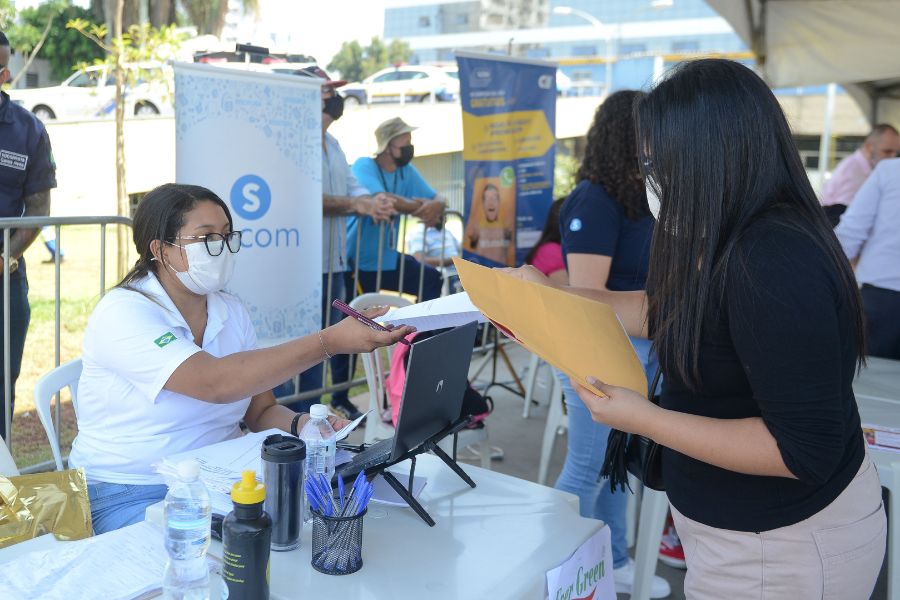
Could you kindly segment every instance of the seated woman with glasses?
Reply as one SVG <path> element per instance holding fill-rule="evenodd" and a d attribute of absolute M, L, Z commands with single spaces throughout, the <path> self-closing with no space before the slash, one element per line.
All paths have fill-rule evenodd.
<path fill-rule="evenodd" d="M 377 332 L 353 319 L 346 319 L 319 332 L 266 349 L 259 349 L 249 314 L 238 299 L 222 291 L 230 279 L 241 242 L 226 204 L 210 190 L 198 186 L 165 184 L 148 193 L 135 211 L 133 237 L 140 259 L 122 281 L 100 300 L 89 320 L 83 344 L 83 371 L 79 382 L 78 429 L 68 464 L 86 469 L 95 534 L 110 531 L 143 520 L 146 507 L 163 499 L 168 490 L 152 465 L 167 456 L 241 436 L 240 421 L 251 431 L 278 428 L 296 435 L 309 417 L 276 404 L 271 388 L 335 354 L 367 352 L 393 343 L 415 330 L 404 326 L 390 332 Z M 380 316 L 386 309 L 365 312 L 370 317 Z"/>

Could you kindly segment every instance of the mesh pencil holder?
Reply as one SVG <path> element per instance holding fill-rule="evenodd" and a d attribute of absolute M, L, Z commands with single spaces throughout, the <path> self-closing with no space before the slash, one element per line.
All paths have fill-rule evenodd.
<path fill-rule="evenodd" d="M 312 509 L 313 522 L 311 552 L 311 564 L 317 571 L 331 575 L 344 575 L 353 573 L 359 570 L 363 563 L 361 554 L 363 534 L 363 518 L 366 514 L 366 510 L 357 515 L 341 517 L 328 517 Z"/>

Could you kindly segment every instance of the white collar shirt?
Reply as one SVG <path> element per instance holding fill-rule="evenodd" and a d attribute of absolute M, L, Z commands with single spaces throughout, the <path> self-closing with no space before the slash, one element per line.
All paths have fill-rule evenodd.
<path fill-rule="evenodd" d="M 115 288 L 101 299 L 89 319 L 83 343 L 83 370 L 78 386 L 77 424 L 78 432 L 70 456 L 71 466 L 85 468 L 89 481 L 144 485 L 164 483 L 151 466 L 167 456 L 240 436 L 239 422 L 246 413 L 251 398 L 224 404 L 214 404 L 163 389 L 167 381 L 178 367 L 197 352 L 203 351 L 217 358 L 257 348 L 257 340 L 248 312 L 237 298 L 222 292 L 207 295 L 207 323 L 201 347 L 195 344 L 189 326 L 154 275 L 150 275 L 133 284 L 134 290 Z"/>

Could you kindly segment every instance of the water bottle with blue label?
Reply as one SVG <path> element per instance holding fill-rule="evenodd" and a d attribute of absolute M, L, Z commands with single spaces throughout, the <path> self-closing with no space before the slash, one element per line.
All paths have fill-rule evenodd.
<path fill-rule="evenodd" d="M 210 542 L 211 510 L 210 498 L 205 486 L 199 478 L 200 466 L 196 460 L 186 460 L 177 465 L 177 479 L 170 486 L 164 502 L 165 528 L 165 546 L 169 557 L 163 581 L 164 598 L 174 600 L 205 600 L 209 599 L 210 583 L 206 555 Z"/>

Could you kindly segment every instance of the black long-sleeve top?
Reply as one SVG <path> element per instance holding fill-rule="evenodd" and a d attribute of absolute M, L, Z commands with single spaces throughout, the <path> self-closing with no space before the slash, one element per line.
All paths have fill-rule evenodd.
<path fill-rule="evenodd" d="M 785 225 L 776 212 L 753 223 L 739 242 L 734 260 L 730 261 L 722 303 L 712 302 L 704 323 L 699 359 L 702 383 L 695 392 L 687 388 L 671 365 L 663 365 L 664 381 L 660 405 L 666 409 L 723 419 L 761 417 L 776 441 L 785 465 L 798 479 L 740 474 L 704 463 L 668 449 L 663 452 L 663 476 L 671 503 L 687 517 L 716 528 L 758 532 L 793 524 L 812 516 L 833 501 L 853 479 L 865 455 L 859 415 L 851 385 L 857 360 L 854 318 L 843 298 L 838 272 L 826 253 L 806 235 Z"/>

